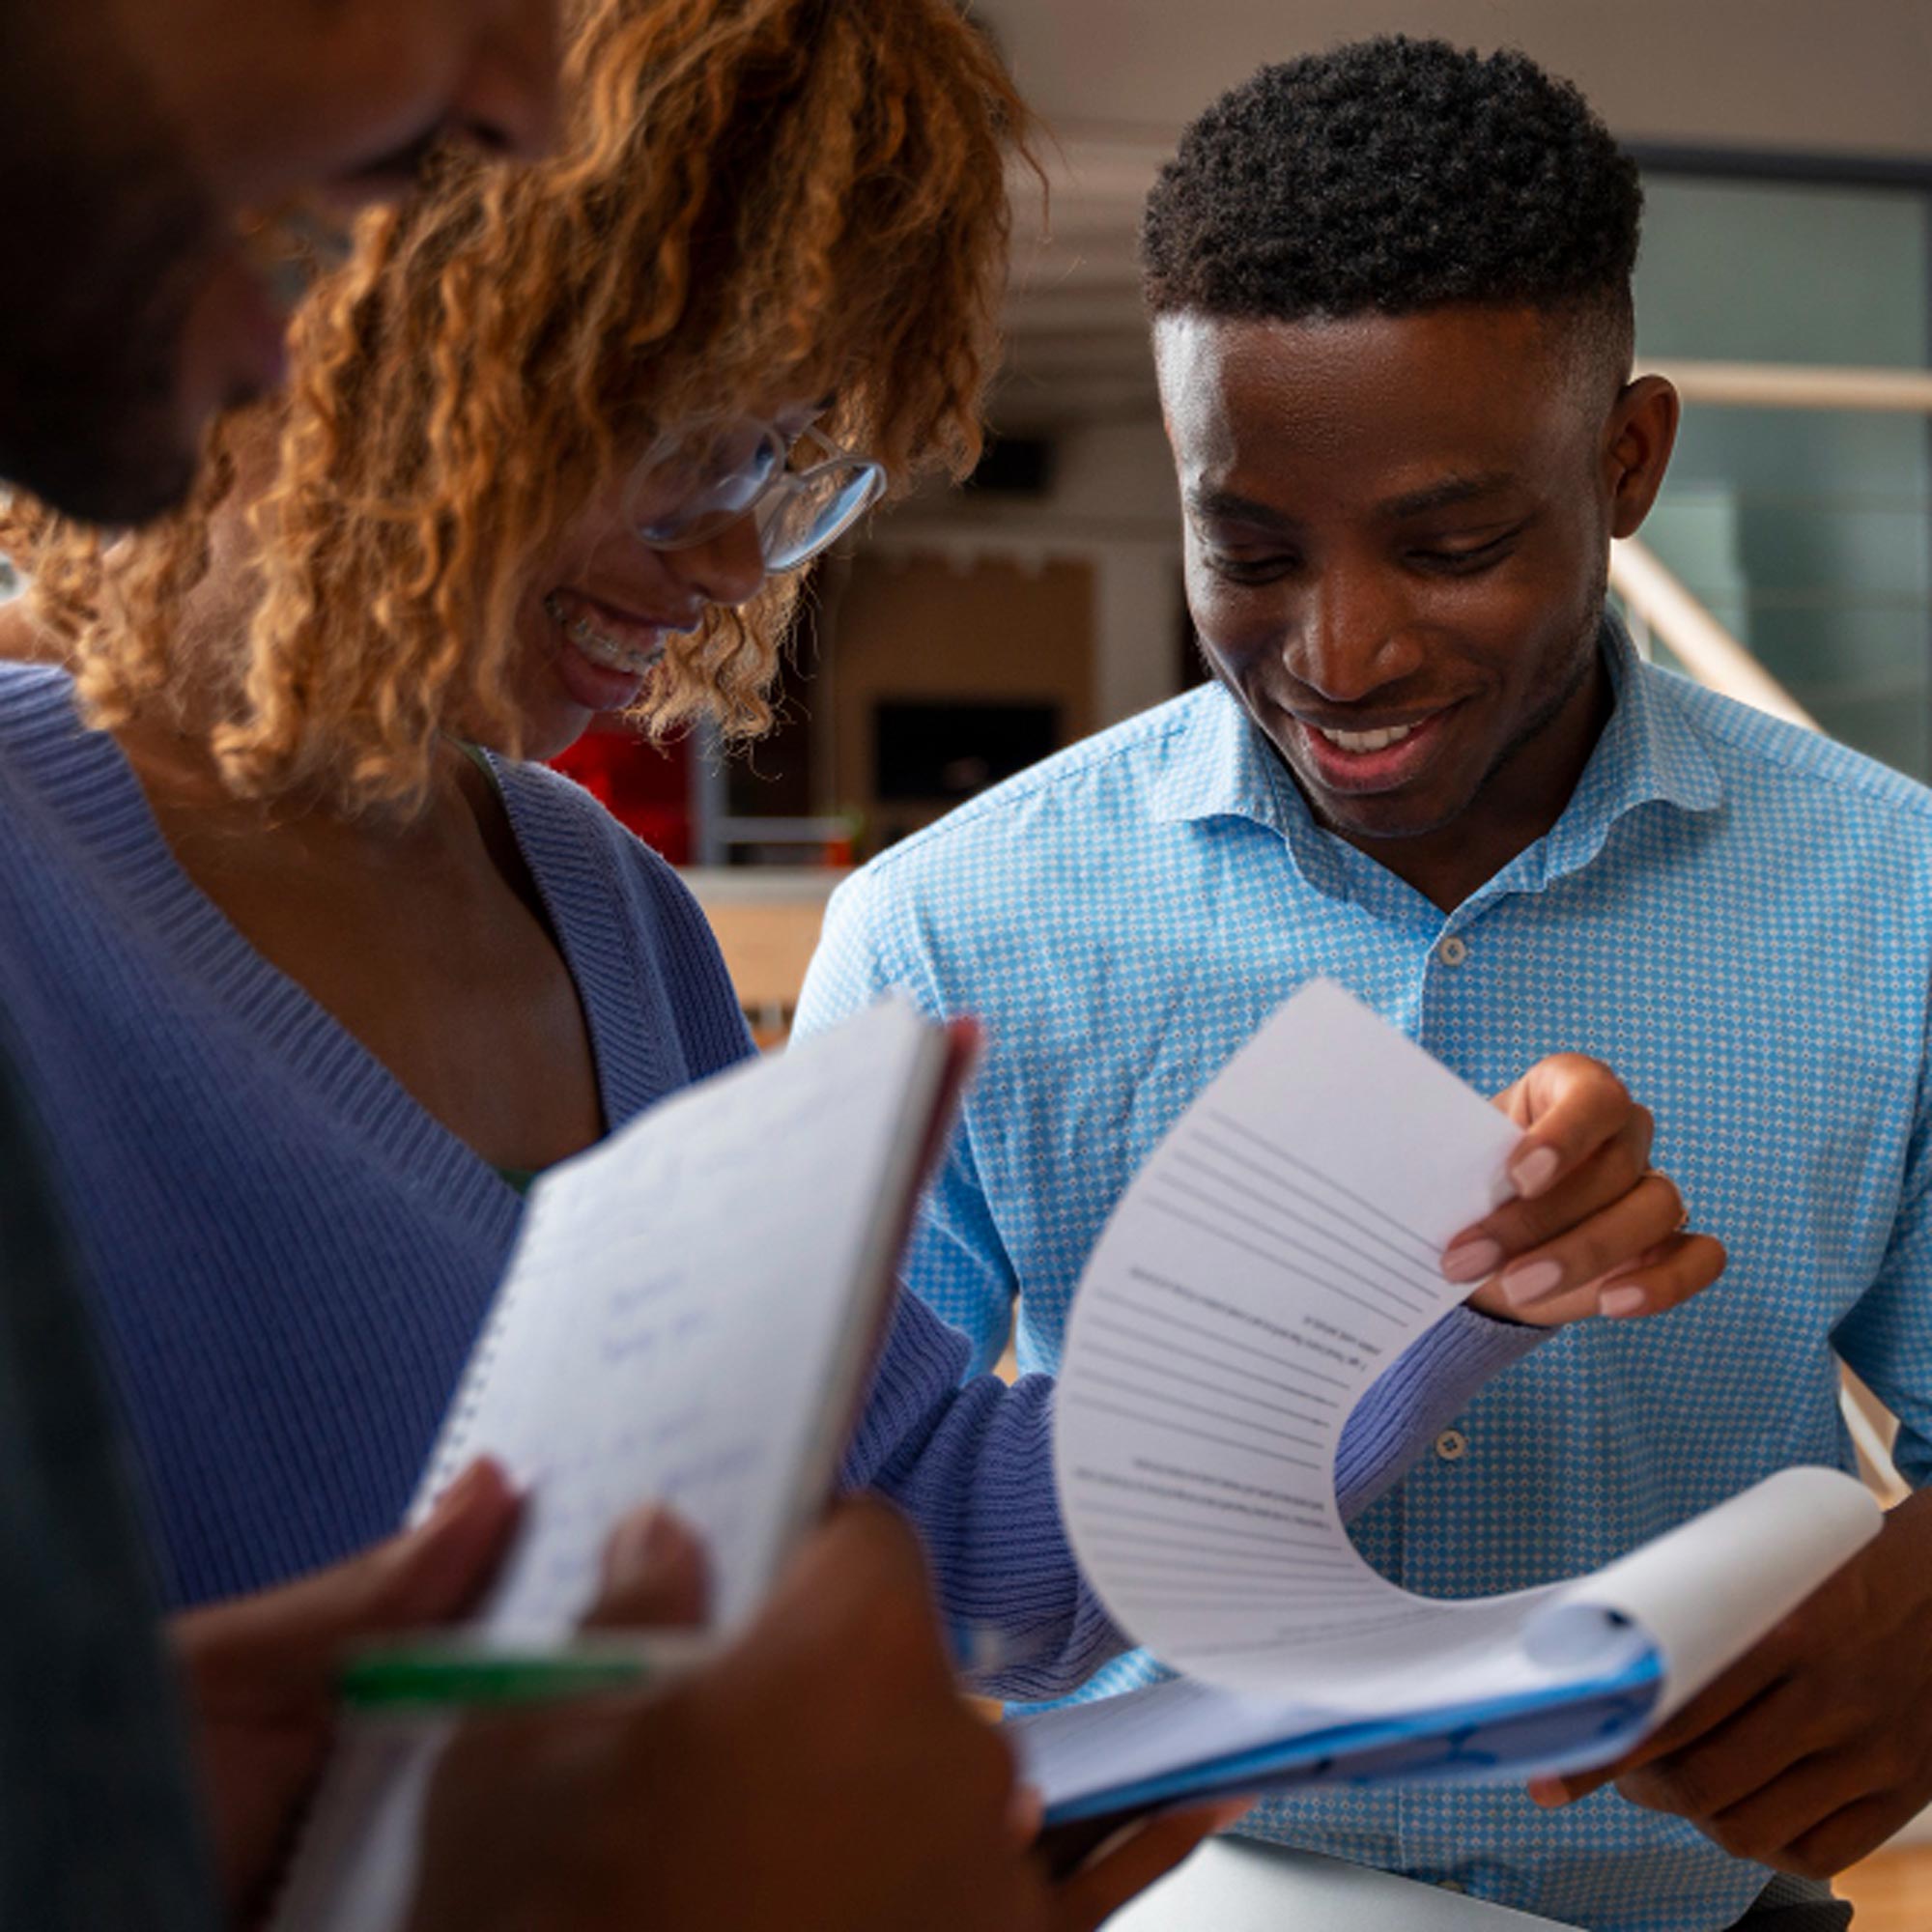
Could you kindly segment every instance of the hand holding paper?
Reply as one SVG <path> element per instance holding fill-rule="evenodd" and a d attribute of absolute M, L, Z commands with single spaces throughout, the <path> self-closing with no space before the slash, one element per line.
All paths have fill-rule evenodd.
<path fill-rule="evenodd" d="M 1789 1471 L 1592 1578 L 1494 1599 L 1430 1603 L 1387 1583 L 1354 1553 L 1334 1504 L 1333 1460 L 1349 1414 L 1382 1369 L 1462 1295 L 1435 1264 L 1448 1237 L 1502 1204 L 1518 1130 L 1468 1088 L 1338 989 L 1319 982 L 1289 1003 L 1186 1113 L 1137 1177 L 1095 1250 L 1074 1306 L 1058 1398 L 1057 1466 L 1065 1517 L 1076 1552 L 1116 1619 L 1184 1678 L 1131 1695 L 1028 1719 L 1016 1727 L 1054 1817 L 1234 1782 L 1428 1775 L 1500 1776 L 1611 1757 L 1763 1631 L 1876 1530 L 1876 1509 L 1857 1484 L 1833 1471 Z"/>
<path fill-rule="evenodd" d="M 624 1698 L 471 1724 L 442 1759 L 425 1809 L 422 1862 L 409 1932 L 603 1932 L 608 1926 L 731 1926 L 741 1932 L 789 1932 L 806 1922 L 863 1932 L 1087 1932 L 1192 1848 L 1218 1814 L 1163 1819 L 1062 1886 L 1051 1885 L 1029 1849 L 1033 1823 L 1002 1737 L 959 1700 L 940 1639 L 916 1538 L 888 1509 L 863 1501 L 839 1506 L 798 1548 L 763 1608 L 718 1660 L 653 1699 Z M 591 1617 L 610 1630 L 646 1606 L 620 1577 L 609 1578 Z"/>
<path fill-rule="evenodd" d="M 1543 1804 L 1568 1803 L 1613 1779 L 1629 1802 L 1686 1817 L 1731 1853 L 1806 1877 L 1830 1877 L 1884 1844 L 1932 1802 L 1932 1496 L 1922 1493 L 1891 1508 L 1880 1534 L 1627 1757 L 1596 1773 L 1541 1781 L 1531 1792 Z"/>
<path fill-rule="evenodd" d="M 1655 1122 L 1609 1066 L 1582 1055 L 1564 1052 L 1541 1060 L 1493 1101 L 1494 1106 L 1524 1130 L 1507 1169 L 1516 1196 L 1454 1239 L 1443 1260 L 1444 1273 L 1458 1283 L 1481 1283 L 1469 1305 L 1497 1318 L 1547 1327 L 1599 1316 L 1619 1321 L 1663 1313 L 1706 1289 L 1723 1272 L 1723 1247 L 1710 1236 L 1686 1233 L 1689 1214 L 1674 1181 L 1648 1166 Z"/>

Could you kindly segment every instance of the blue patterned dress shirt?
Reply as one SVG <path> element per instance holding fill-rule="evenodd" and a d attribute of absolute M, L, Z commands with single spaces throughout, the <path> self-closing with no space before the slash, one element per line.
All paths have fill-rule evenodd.
<path fill-rule="evenodd" d="M 1274 1008 L 1313 975 L 1330 975 L 1487 1094 L 1557 1050 L 1602 1057 L 1658 1115 L 1656 1155 L 1732 1260 L 1719 1286 L 1667 1320 L 1568 1328 L 1473 1399 L 1451 1434 L 1354 1527 L 1367 1559 L 1409 1590 L 1459 1597 L 1523 1587 L 1594 1568 L 1783 1465 L 1855 1463 L 1836 1402 L 1835 1350 L 1901 1415 L 1900 1466 L 1918 1484 L 1932 1466 L 1932 1151 L 1927 1145 L 1927 1004 L 1932 985 L 1932 793 L 1865 758 L 1640 664 L 1612 621 L 1603 639 L 1617 701 L 1560 821 L 1450 915 L 1317 824 L 1273 750 L 1219 687 L 1204 688 L 1056 755 L 888 851 L 837 893 L 802 1002 L 800 1031 L 818 1031 L 892 985 L 936 1015 L 980 1015 L 991 1045 L 908 1264 L 910 1284 L 993 1360 L 1017 1301 L 1021 1367 L 1053 1369 L 1080 1271 L 1117 1197 L 1169 1124 Z M 1630 1806 L 1611 1788 L 1553 1815 L 1506 1787 L 1322 1794 L 1270 1803 L 1241 1828 L 1605 1932 L 1713 1932 L 1744 1913 L 1771 1875 L 1721 1852 L 1686 1823 Z M 1135 1655 L 1097 1675 L 1090 1695 L 1148 1680 L 1153 1666 Z"/>

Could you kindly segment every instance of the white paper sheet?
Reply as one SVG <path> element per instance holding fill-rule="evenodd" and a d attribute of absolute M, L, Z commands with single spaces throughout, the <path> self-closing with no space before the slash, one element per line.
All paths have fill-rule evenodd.
<path fill-rule="evenodd" d="M 941 1035 L 902 1003 L 890 1000 L 780 1059 L 751 1063 L 670 1100 L 540 1181 L 490 1324 L 460 1388 L 412 1514 L 417 1518 L 473 1457 L 493 1454 L 526 1493 L 525 1528 L 469 1635 L 522 1649 L 565 1641 L 593 1599 L 604 1539 L 619 1517 L 645 1500 L 668 1501 L 701 1533 L 708 1553 L 713 1627 L 727 1634 L 755 1610 L 794 1532 L 827 1495 L 896 1259 L 897 1240 L 948 1062 Z M 412 1878 L 418 1807 L 441 1736 L 355 1734 L 331 1771 L 276 1925 L 280 1932 L 378 1932 L 399 1920 Z"/>
<path fill-rule="evenodd" d="M 1090 1262 L 1073 1304 L 1057 1400 L 1056 1463 L 1065 1519 L 1077 1554 L 1117 1623 L 1192 1682 L 1041 1718 L 1024 1727 L 1031 1771 L 1050 1801 L 1180 1763 L 1217 1738 L 1223 1750 L 1340 1722 L 1519 1697 L 1612 1673 L 1654 1647 L 1664 1667 L 1659 1718 L 1747 1647 L 1877 1529 L 1878 1510 L 1859 1485 L 1833 1470 L 1788 1471 L 1589 1579 L 1490 1599 L 1429 1602 L 1388 1583 L 1354 1552 L 1334 1501 L 1333 1458 L 1349 1416 L 1378 1374 L 1467 1293 L 1439 1274 L 1445 1243 L 1504 1200 L 1516 1128 L 1482 1097 L 1332 983 L 1316 982 L 1290 1001 L 1179 1122 L 1125 1195 Z"/>

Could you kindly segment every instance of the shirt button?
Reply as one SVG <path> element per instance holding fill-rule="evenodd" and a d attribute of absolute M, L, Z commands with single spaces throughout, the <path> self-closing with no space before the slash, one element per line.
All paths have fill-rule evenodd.
<path fill-rule="evenodd" d="M 1440 1460 L 1450 1463 L 1458 1462 L 1463 1458 L 1468 1448 L 1468 1438 L 1461 1432 L 1453 1428 L 1443 1431 L 1435 1440 L 1435 1450 Z"/>
<path fill-rule="evenodd" d="M 1437 956 L 1442 964 L 1451 968 L 1460 967 L 1467 959 L 1469 948 L 1460 936 L 1450 935 L 1442 940 L 1437 949 Z"/>

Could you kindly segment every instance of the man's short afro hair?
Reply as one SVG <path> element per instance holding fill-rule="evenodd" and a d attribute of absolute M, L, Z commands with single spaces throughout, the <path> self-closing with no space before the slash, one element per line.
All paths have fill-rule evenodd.
<path fill-rule="evenodd" d="M 1483 56 L 1437 41 L 1387 36 L 1266 68 L 1212 104 L 1187 130 L 1150 196 L 1143 231 L 1144 291 L 1153 316 L 1188 309 L 1223 318 L 1293 321 L 1378 313 L 1399 315 L 1455 302 L 1592 311 L 1629 350 L 1630 293 L 1643 200 L 1636 168 L 1574 85 L 1551 77 L 1517 50 Z"/>

